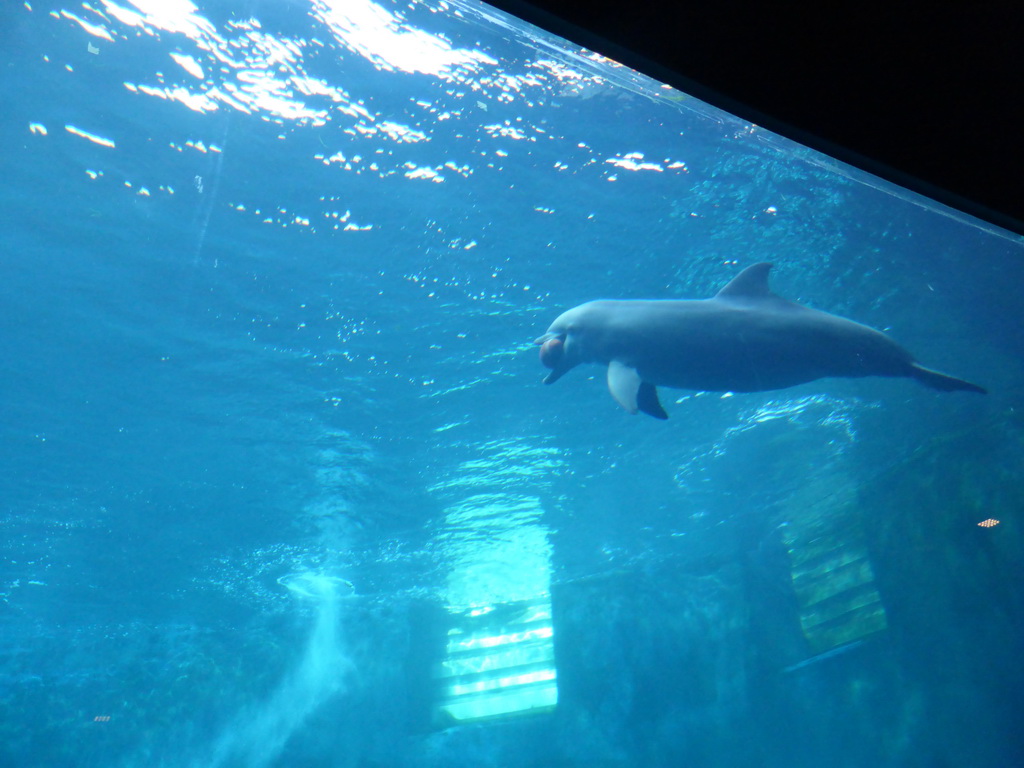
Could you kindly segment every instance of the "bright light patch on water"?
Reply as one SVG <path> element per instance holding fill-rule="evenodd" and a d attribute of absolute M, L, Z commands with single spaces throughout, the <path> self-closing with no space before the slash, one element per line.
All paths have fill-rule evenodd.
<path fill-rule="evenodd" d="M 174 87 L 165 90 L 163 96 L 169 100 L 178 101 L 188 108 L 193 111 L 202 113 L 214 111 L 219 108 L 215 100 L 203 94 L 195 94 L 182 87 Z"/>
<path fill-rule="evenodd" d="M 61 15 L 77 23 L 90 35 L 110 41 L 114 43 L 114 38 L 106 28 L 101 25 L 91 24 L 80 17 L 63 9 Z"/>
<path fill-rule="evenodd" d="M 427 135 L 423 132 L 395 122 L 386 120 L 381 122 L 378 127 L 385 134 L 390 138 L 396 141 L 404 143 L 415 143 L 428 140 Z"/>
<path fill-rule="evenodd" d="M 526 133 L 520 128 L 512 126 L 506 120 L 506 124 L 496 124 L 483 126 L 483 130 L 495 138 L 508 138 L 516 140 L 522 140 L 527 139 L 531 141 L 536 141 L 536 137 L 528 137 Z"/>
<path fill-rule="evenodd" d="M 204 74 L 202 68 L 196 60 L 191 56 L 171 52 L 170 57 L 190 74 L 200 80 L 204 79 Z"/>
<path fill-rule="evenodd" d="M 313 14 L 324 23 L 344 46 L 361 55 L 382 70 L 427 74 L 444 79 L 454 79 L 454 72 L 460 69 L 467 73 L 475 73 L 484 66 L 496 66 L 499 62 L 479 51 L 454 48 L 443 39 L 407 25 L 401 17 L 368 0 L 325 0 L 313 3 Z"/>
<path fill-rule="evenodd" d="M 211 23 L 197 13 L 198 9 L 190 0 L 130 0 L 138 12 L 132 11 L 108 0 L 101 0 L 104 10 L 124 24 L 143 27 L 150 26 L 167 32 L 182 34 L 195 40 L 207 35 L 215 35 L 215 29 Z"/>
<path fill-rule="evenodd" d="M 84 4 L 77 14 L 50 14 L 117 42 L 142 40 L 176 63 L 171 69 L 132 72 L 123 86 L 137 96 L 161 99 L 200 115 L 229 110 L 281 125 L 280 140 L 288 139 L 297 128 L 332 128 L 320 135 L 321 150 L 309 155 L 314 162 L 350 174 L 403 179 L 417 185 L 462 185 L 473 173 L 504 174 L 513 160 L 511 143 L 567 142 L 544 126 L 532 112 L 552 99 L 608 97 L 628 70 L 584 51 L 554 53 L 527 36 L 520 39 L 536 58 L 513 62 L 499 61 L 482 43 L 465 44 L 416 26 L 420 15 L 452 10 L 419 2 L 393 6 L 368 0 L 311 0 L 309 15 L 322 34 L 289 36 L 265 28 L 257 18 L 242 18 L 215 25 L 189 0 L 116 2 L 103 0 L 99 6 Z M 574 137 L 556 168 L 614 181 L 617 170 L 687 170 L 678 159 L 652 164 L 636 151 L 621 156 L 597 151 Z M 409 97 L 407 108 L 374 108 L 379 102 L 350 67 L 359 58 L 371 63 L 384 77 L 427 76 L 443 84 L 444 94 Z M 315 233 L 368 231 L 378 224 L 338 220 L 330 209 L 256 216 L 253 222 Z M 522 105 L 518 113 L 482 124 L 478 115 L 508 104 Z M 232 200 L 233 213 L 269 209 L 268 200 Z M 429 146 L 435 156 L 408 155 L 409 145 Z M 481 13 L 483 8 L 470 3 L 455 10 L 455 16 Z M 193 148 L 210 147 L 210 137 L 202 137 Z M 482 149 L 481 139 L 496 140 L 494 149 Z M 473 300 L 495 299 L 498 295 L 488 291 Z M 538 199 L 535 211 L 554 210 Z M 179 149 L 186 136 L 171 142 Z"/>
<path fill-rule="evenodd" d="M 114 141 L 98 135 L 78 128 L 67 123 L 65 130 L 72 134 L 88 140 L 98 145 L 111 148 L 115 148 L 116 146 Z"/>
<path fill-rule="evenodd" d="M 406 177 L 412 179 L 424 179 L 439 183 L 444 182 L 444 177 L 435 170 L 427 167 L 418 167 L 410 163 L 408 169 L 405 174 Z"/>
<path fill-rule="evenodd" d="M 626 170 L 637 171 L 642 171 L 646 170 L 659 172 L 663 172 L 664 168 L 656 163 L 648 162 L 644 162 L 642 153 L 636 152 L 629 153 L 621 157 L 616 157 L 608 158 L 605 162 Z"/>

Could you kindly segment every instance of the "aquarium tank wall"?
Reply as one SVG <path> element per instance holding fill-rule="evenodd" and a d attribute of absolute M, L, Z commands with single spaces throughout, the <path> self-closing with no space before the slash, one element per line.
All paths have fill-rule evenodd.
<path fill-rule="evenodd" d="M 0 764 L 6 767 L 626 768 L 636 766 L 1005 767 L 1019 761 L 1024 680 L 1021 510 L 1024 506 L 1024 327 L 1019 320 L 1024 248 L 1021 238 L 836 161 L 474 0 L 292 0 L 195 4 L 189 0 L 98 0 L 77 4 L 31 0 L 2 5 L 0 355 Z"/>

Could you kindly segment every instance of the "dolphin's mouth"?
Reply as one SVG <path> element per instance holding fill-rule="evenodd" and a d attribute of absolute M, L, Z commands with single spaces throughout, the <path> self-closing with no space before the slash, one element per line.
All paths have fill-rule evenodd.
<path fill-rule="evenodd" d="M 542 383 L 548 385 L 553 383 L 562 377 L 567 371 L 565 370 L 552 370 L 549 374 L 542 379 Z"/>
<path fill-rule="evenodd" d="M 535 340 L 536 344 L 540 345 L 539 355 L 541 363 L 552 371 L 542 380 L 544 384 L 554 383 L 573 366 L 566 365 L 565 350 L 566 335 L 549 332 Z"/>
<path fill-rule="evenodd" d="M 553 336 L 549 335 L 537 340 L 541 345 L 539 355 L 541 363 L 546 367 L 553 370 L 559 368 L 563 359 L 564 345 L 564 339 L 559 336 Z"/>

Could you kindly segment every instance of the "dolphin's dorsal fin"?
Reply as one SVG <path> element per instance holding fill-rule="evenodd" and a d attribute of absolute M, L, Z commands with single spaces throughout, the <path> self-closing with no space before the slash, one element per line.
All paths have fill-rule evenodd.
<path fill-rule="evenodd" d="M 741 272 L 719 291 L 716 297 L 721 298 L 749 299 L 760 298 L 776 298 L 775 294 L 770 291 L 768 283 L 768 276 L 773 264 L 766 262 L 762 262 L 748 267 Z"/>

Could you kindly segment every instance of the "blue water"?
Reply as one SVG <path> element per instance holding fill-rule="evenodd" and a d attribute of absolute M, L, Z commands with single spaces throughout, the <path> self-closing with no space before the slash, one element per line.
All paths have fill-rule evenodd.
<path fill-rule="evenodd" d="M 207 3 L 101 0 L 79 5 L 36 2 L 0 6 L 0 226 L 5 244 L 0 264 L 0 766 L 19 766 L 709 766 L 1009 766 L 1019 761 L 1022 673 L 1021 502 L 1024 495 L 1024 326 L 1019 322 L 1022 240 L 849 168 L 470 0 Z M 771 261 L 778 294 L 888 331 L 925 364 L 984 385 L 991 394 L 937 393 L 906 379 L 825 379 L 773 393 L 731 394 L 661 390 L 669 422 L 626 414 L 608 394 L 602 368 L 586 365 L 546 388 L 534 341 L 562 311 L 593 298 L 705 298 L 756 261 Z"/>

